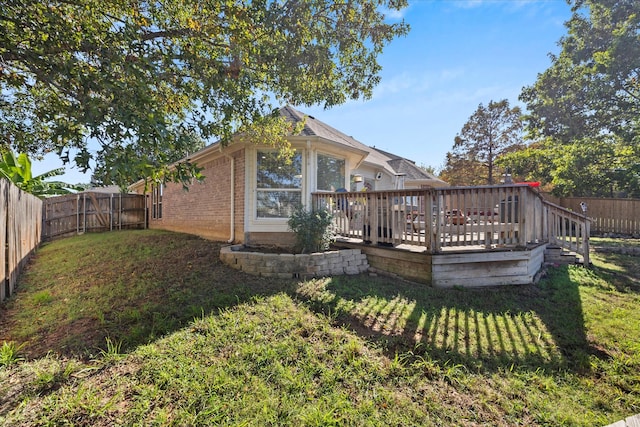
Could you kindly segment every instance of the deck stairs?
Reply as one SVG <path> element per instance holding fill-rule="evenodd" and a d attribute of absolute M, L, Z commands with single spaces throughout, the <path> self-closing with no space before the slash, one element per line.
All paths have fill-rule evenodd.
<path fill-rule="evenodd" d="M 546 249 L 544 255 L 544 260 L 545 264 L 560 265 L 564 265 L 581 264 L 583 261 L 581 257 L 577 254 L 559 246 L 553 245 L 549 245 Z"/>

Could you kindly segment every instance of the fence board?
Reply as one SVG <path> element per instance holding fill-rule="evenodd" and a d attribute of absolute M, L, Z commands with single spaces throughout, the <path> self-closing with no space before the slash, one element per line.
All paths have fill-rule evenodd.
<path fill-rule="evenodd" d="M 4 248 L 6 248 L 7 226 L 8 202 L 8 189 L 9 185 L 7 180 L 0 179 L 0 194 L 2 198 L 0 205 L 0 267 L 0 292 L 0 301 L 2 301 L 8 297 L 8 289 L 6 264 L 7 260 L 6 258 L 7 252 Z"/>
<path fill-rule="evenodd" d="M 581 201 L 587 204 L 587 216 L 592 218 L 591 231 L 594 234 L 603 234 L 607 233 L 631 235 L 635 235 L 640 234 L 640 199 L 589 198 L 568 197 L 559 199 L 557 204 L 564 207 L 580 213 L 582 212 L 580 205 Z"/>
<path fill-rule="evenodd" d="M 77 194 L 55 197 L 46 199 L 44 203 L 43 238 L 48 240 L 73 234 L 81 234 L 85 232 L 99 232 L 117 229 L 146 228 L 146 207 L 144 195 L 94 192 L 85 192 Z"/>
<path fill-rule="evenodd" d="M 0 300 L 7 298 L 13 294 L 20 273 L 32 252 L 36 249 L 41 240 L 42 202 L 39 198 L 24 192 L 14 185 L 3 179 L 0 182 L 0 192 L 2 199 L 0 210 L 0 240 L 2 247 L 0 258 L 2 274 L 0 276 Z"/>

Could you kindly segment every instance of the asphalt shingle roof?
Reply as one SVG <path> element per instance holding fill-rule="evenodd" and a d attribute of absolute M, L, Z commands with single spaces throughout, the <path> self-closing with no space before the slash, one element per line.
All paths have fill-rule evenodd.
<path fill-rule="evenodd" d="M 280 109 L 280 113 L 288 120 L 295 124 L 304 121 L 305 123 L 301 135 L 306 136 L 316 136 L 324 138 L 328 140 L 344 144 L 348 146 L 362 150 L 369 151 L 367 146 L 351 137 L 319 120 L 316 119 L 312 116 L 307 115 L 297 110 L 290 106 L 285 106 Z"/>
<path fill-rule="evenodd" d="M 399 174 L 405 174 L 406 179 L 413 180 L 420 180 L 441 181 L 433 175 L 417 167 L 413 161 L 375 147 L 371 147 L 364 144 L 323 122 L 301 112 L 290 106 L 285 106 L 280 109 L 280 113 L 288 120 L 295 124 L 305 121 L 304 127 L 300 134 L 304 136 L 317 136 L 361 150 L 368 152 L 365 162 L 376 165 L 385 169 L 390 175 Z"/>

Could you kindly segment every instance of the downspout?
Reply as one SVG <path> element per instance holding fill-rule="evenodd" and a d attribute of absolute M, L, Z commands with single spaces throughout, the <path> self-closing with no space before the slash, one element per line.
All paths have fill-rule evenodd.
<path fill-rule="evenodd" d="M 234 192 L 235 188 L 235 158 L 228 154 L 223 153 L 225 157 L 230 160 L 230 171 L 231 175 L 230 186 L 230 237 L 227 241 L 227 243 L 232 244 L 235 240 L 235 196 Z M 222 145 L 219 150 L 222 152 Z"/>
<path fill-rule="evenodd" d="M 311 195 L 312 189 L 311 184 L 313 180 L 311 176 L 312 172 L 311 163 L 311 141 L 307 139 L 306 144 L 306 154 L 305 177 L 306 177 L 304 185 L 305 192 L 304 196 L 306 208 L 307 210 L 312 211 L 314 207 L 313 204 L 313 199 Z M 314 184 L 317 186 L 317 183 Z"/>

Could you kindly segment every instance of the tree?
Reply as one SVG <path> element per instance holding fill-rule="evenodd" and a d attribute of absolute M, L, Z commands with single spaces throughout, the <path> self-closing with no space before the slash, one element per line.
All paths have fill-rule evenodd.
<path fill-rule="evenodd" d="M 0 177 L 3 177 L 10 181 L 19 188 L 38 197 L 43 197 L 57 195 L 68 194 L 81 189 L 79 186 L 72 185 L 59 181 L 49 181 L 49 178 L 62 175 L 65 171 L 62 168 L 49 171 L 37 176 L 32 175 L 30 158 L 23 152 L 17 156 L 10 149 L 4 148 L 0 148 Z"/>
<path fill-rule="evenodd" d="M 427 165 L 423 163 L 421 163 L 418 167 L 418 168 L 427 173 L 436 177 L 439 175 L 438 170 L 435 166 L 431 165 Z"/>
<path fill-rule="evenodd" d="M 487 183 L 486 173 L 486 169 L 482 163 L 475 159 L 464 155 L 451 152 L 447 152 L 445 163 L 439 178 L 453 186 L 472 186 L 483 185 Z"/>
<path fill-rule="evenodd" d="M 556 196 L 617 197 L 640 197 L 640 165 L 633 160 L 638 158 L 640 146 L 636 145 L 634 153 L 630 146 L 621 141 L 615 135 L 607 135 L 597 139 L 579 139 L 571 143 L 558 144 L 552 137 L 530 145 L 525 149 L 506 154 L 498 159 L 497 163 L 527 180 L 539 181 Z"/>
<path fill-rule="evenodd" d="M 464 125 L 459 135 L 455 137 L 452 154 L 448 155 L 445 170 L 449 171 L 456 170 L 461 170 L 460 165 L 456 166 L 454 163 L 464 162 L 463 166 L 474 166 L 482 165 L 483 170 L 479 178 L 483 183 L 494 184 L 494 175 L 495 161 L 499 156 L 523 146 L 521 112 L 519 107 L 510 108 L 508 100 L 504 99 L 498 102 L 490 101 L 486 108 L 482 103 Z M 451 183 L 457 181 L 448 175 Z"/>
<path fill-rule="evenodd" d="M 524 88 L 520 99 L 528 104 L 528 129 L 533 137 L 551 136 L 562 142 L 570 142 L 578 138 L 593 137 L 605 133 L 613 133 L 628 138 L 637 133 L 640 108 L 640 51 L 640 3 L 634 0 L 578 0 L 573 2 L 573 15 L 566 24 L 569 34 L 560 40 L 561 52 L 558 56 L 551 56 L 552 64 L 546 71 L 539 75 L 534 85 Z"/>
<path fill-rule="evenodd" d="M 554 186 L 554 192 L 559 195 L 640 195 L 640 63 L 640 3 L 633 0 L 575 0 L 573 4 L 573 15 L 567 23 L 568 34 L 560 40 L 561 53 L 551 57 L 552 65 L 539 76 L 534 84 L 523 89 L 520 99 L 527 103 L 528 115 L 526 119 L 528 138 L 539 144 L 535 149 L 511 156 L 507 162 L 525 164 L 529 155 L 545 158 L 545 176 Z"/>
<path fill-rule="evenodd" d="M 154 2 L 95 0 L 29 2 L 0 0 L 0 142 L 35 156 L 52 151 L 86 171 L 96 160 L 101 171 L 110 171 L 102 180 L 125 185 L 134 177 L 148 176 L 150 171 L 163 179 L 186 179 L 198 173 L 196 165 L 182 164 L 171 173 L 166 167 L 179 153 L 192 152 L 203 141 L 220 140 L 226 144 L 234 133 L 246 130 L 250 124 L 282 128 L 282 120 L 276 117 L 274 105 L 286 102 L 303 105 L 322 103 L 326 108 L 359 97 L 369 98 L 379 80 L 377 56 L 392 39 L 409 31 L 405 22 L 387 23 L 383 10 L 398 10 L 406 6 L 406 0 L 357 0 L 346 2 L 322 0 L 293 1 L 169 0 Z M 92 152 L 91 144 L 100 147 Z"/>
<path fill-rule="evenodd" d="M 520 149 L 505 154 L 496 159 L 496 165 L 505 170 L 509 170 L 516 181 L 540 181 L 543 187 L 551 185 L 553 179 L 552 175 L 553 165 L 553 150 L 555 146 L 552 140 L 548 140 L 549 144 L 545 144 L 546 140 L 532 143 Z"/>

